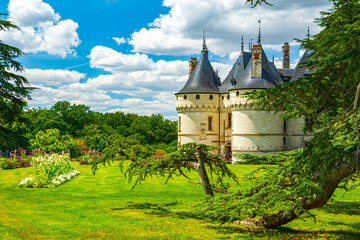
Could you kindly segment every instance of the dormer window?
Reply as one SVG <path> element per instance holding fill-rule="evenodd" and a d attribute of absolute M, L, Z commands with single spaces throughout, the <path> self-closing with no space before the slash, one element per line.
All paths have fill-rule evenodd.
<path fill-rule="evenodd" d="M 200 99 L 200 95 L 196 95 L 196 98 L 197 100 Z"/>
<path fill-rule="evenodd" d="M 209 99 L 212 100 L 213 100 L 213 95 L 210 95 Z"/>

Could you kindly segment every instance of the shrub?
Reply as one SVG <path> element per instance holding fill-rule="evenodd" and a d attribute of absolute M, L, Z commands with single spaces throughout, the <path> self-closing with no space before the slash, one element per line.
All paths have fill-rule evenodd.
<path fill-rule="evenodd" d="M 70 159 L 68 154 L 64 155 L 53 154 L 51 155 L 47 155 L 35 157 L 32 159 L 33 167 L 33 172 L 31 176 L 27 178 L 20 182 L 19 186 L 24 187 L 33 187 L 37 188 L 44 187 L 48 187 L 54 179 L 56 179 L 60 176 L 74 172 L 74 168 L 70 165 Z"/>
<path fill-rule="evenodd" d="M 37 149 L 42 149 L 46 151 L 47 152 L 63 152 L 63 150 L 66 154 L 69 150 L 72 158 L 76 158 L 76 157 L 80 156 L 80 149 L 78 143 L 68 135 L 60 135 L 60 131 L 57 129 L 48 129 L 44 131 L 39 131 L 34 138 L 30 140 L 31 147 Z"/>

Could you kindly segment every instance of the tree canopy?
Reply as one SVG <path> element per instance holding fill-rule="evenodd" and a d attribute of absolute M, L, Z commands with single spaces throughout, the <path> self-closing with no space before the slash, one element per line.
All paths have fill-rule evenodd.
<path fill-rule="evenodd" d="M 10 126 L 14 120 L 21 120 L 21 113 L 26 104 L 26 100 L 30 99 L 30 94 L 33 88 L 29 87 L 29 81 L 24 77 L 17 74 L 23 70 L 23 68 L 19 62 L 14 59 L 24 54 L 21 50 L 17 48 L 4 43 L 0 39 L 0 147 L 11 148 L 18 147 L 26 142 L 24 138 L 17 132 L 11 129 Z M 13 28 L 17 29 L 19 28 L 8 20 L 0 20 L 0 31 L 7 31 Z M 0 13 L 0 16 L 4 16 L 5 14 Z"/>
<path fill-rule="evenodd" d="M 328 11 L 320 13 L 321 17 L 316 20 L 323 30 L 309 39 L 299 40 L 305 50 L 310 50 L 309 60 L 299 67 L 306 67 L 313 70 L 312 74 L 298 80 L 269 89 L 250 93 L 249 97 L 259 109 L 271 110 L 283 113 L 283 119 L 293 119 L 302 117 L 306 119 L 305 130 L 311 132 L 316 131 L 312 140 L 304 149 L 296 151 L 288 155 L 286 161 L 281 163 L 277 166 L 264 168 L 248 175 L 248 179 L 253 181 L 252 187 L 229 195 L 214 199 L 205 204 L 204 209 L 210 219 L 223 222 L 237 220 L 244 224 L 268 227 L 275 227 L 286 223 L 298 217 L 310 209 L 322 206 L 329 200 L 337 187 L 343 187 L 349 189 L 352 180 L 359 179 L 359 144 L 358 103 L 360 87 L 360 4 L 358 0 L 335 0 L 332 8 Z M 262 175 L 256 174 L 262 171 Z"/>

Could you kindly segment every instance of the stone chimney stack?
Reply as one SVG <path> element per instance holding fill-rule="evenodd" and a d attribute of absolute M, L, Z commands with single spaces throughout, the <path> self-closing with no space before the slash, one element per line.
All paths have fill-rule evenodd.
<path fill-rule="evenodd" d="M 282 62 L 282 68 L 285 69 L 290 68 L 290 46 L 288 42 L 285 42 L 282 48 L 283 49 Z"/>
<path fill-rule="evenodd" d="M 254 44 L 252 50 L 251 76 L 253 78 L 261 78 L 262 76 L 262 48 L 261 44 L 257 43 L 259 44 Z"/>
<path fill-rule="evenodd" d="M 198 62 L 196 57 L 191 57 L 189 61 L 189 77 L 190 77 L 192 72 L 196 66 Z"/>

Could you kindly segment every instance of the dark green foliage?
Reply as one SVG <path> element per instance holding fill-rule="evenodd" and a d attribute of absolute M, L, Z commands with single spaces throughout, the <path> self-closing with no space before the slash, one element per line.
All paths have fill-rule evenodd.
<path fill-rule="evenodd" d="M 204 164 L 209 174 L 216 177 L 214 188 L 218 187 L 227 189 L 228 185 L 224 182 L 224 178 L 230 178 L 237 182 L 237 177 L 227 166 L 225 162 L 218 156 L 212 153 L 216 148 L 207 145 L 190 143 L 179 146 L 178 150 L 167 155 L 162 159 L 155 159 L 151 157 L 153 153 L 148 147 L 139 145 L 128 145 L 128 143 L 121 138 L 116 138 L 111 142 L 109 147 L 104 150 L 102 155 L 99 159 L 93 166 L 93 173 L 95 173 L 98 168 L 97 164 L 110 164 L 115 161 L 120 160 L 120 166 L 122 170 L 125 164 L 124 160 L 132 160 L 123 173 L 129 182 L 134 182 L 133 188 L 134 187 L 149 178 L 156 177 L 166 177 L 166 183 L 175 176 L 183 176 L 187 178 L 187 174 L 191 171 L 196 170 L 198 163 L 198 147 L 205 158 Z"/>
<path fill-rule="evenodd" d="M 24 54 L 20 49 L 6 44 L 0 40 L 0 148 L 7 149 L 18 147 L 22 144 L 26 143 L 26 139 L 19 135 L 14 131 L 11 130 L 11 126 L 14 121 L 24 121 L 21 117 L 22 110 L 26 105 L 26 100 L 30 98 L 30 93 L 34 88 L 28 87 L 29 81 L 24 77 L 13 72 L 21 72 L 23 68 L 20 63 L 15 60 L 14 59 Z M 0 20 L 0 31 L 7 31 L 13 28 L 18 28 L 17 26 L 6 20 Z M 1 12 L 0 16 L 5 16 Z"/>
<path fill-rule="evenodd" d="M 278 164 L 285 161 L 291 157 L 291 156 L 296 155 L 299 151 L 303 151 L 301 150 L 294 150 L 292 151 L 279 153 L 275 155 L 266 154 L 262 155 L 259 155 L 247 153 L 242 153 L 237 155 L 236 157 L 242 161 L 237 161 L 233 164 L 247 164 L 260 165 L 258 164 L 273 165 Z"/>
<path fill-rule="evenodd" d="M 313 51 L 309 61 L 303 65 L 314 71 L 311 75 L 293 82 L 283 84 L 277 87 L 248 94 L 258 109 L 274 110 L 283 113 L 283 119 L 292 119 L 304 116 L 306 120 L 305 131 L 312 131 L 318 129 L 310 144 L 302 150 L 287 156 L 287 161 L 280 162 L 278 166 L 260 168 L 260 176 L 254 173 L 248 174 L 247 179 L 252 181 L 252 187 L 239 192 L 211 200 L 205 204 L 203 209 L 211 219 L 223 222 L 241 219 L 247 217 L 259 219 L 257 225 L 272 227 L 284 224 L 304 213 L 309 209 L 324 205 L 332 195 L 337 186 L 347 187 L 350 180 L 359 179 L 358 168 L 359 164 L 359 157 L 356 153 L 359 148 L 358 100 L 360 89 L 360 4 L 358 0 L 336 0 L 330 12 L 321 12 L 321 18 L 316 20 L 323 29 L 320 33 L 309 39 L 301 40 L 303 47 Z M 270 219 L 271 224 L 265 221 Z"/>

